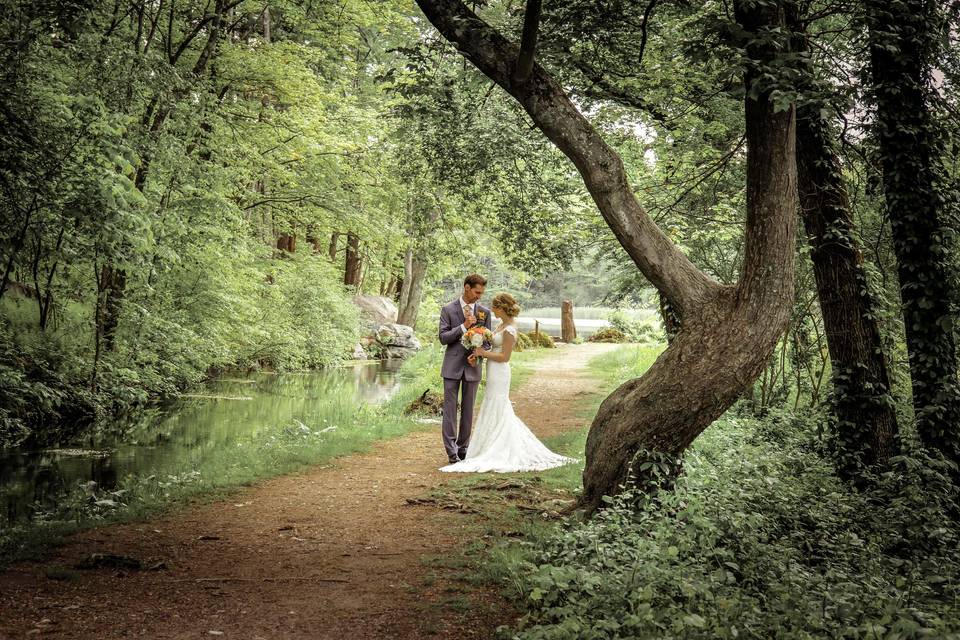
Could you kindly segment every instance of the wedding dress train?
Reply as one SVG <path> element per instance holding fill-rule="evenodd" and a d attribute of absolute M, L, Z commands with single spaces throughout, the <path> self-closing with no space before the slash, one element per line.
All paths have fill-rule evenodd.
<path fill-rule="evenodd" d="M 540 442 L 520 418 L 515 415 L 509 396 L 511 377 L 510 364 L 487 360 L 487 375 L 485 395 L 482 402 L 465 459 L 457 463 L 444 466 L 440 470 L 446 472 L 516 472 L 544 470 L 570 463 L 576 460 L 552 452 Z M 516 328 L 512 325 L 494 334 L 492 352 L 502 352 L 503 332 L 509 332 L 516 338 Z"/>

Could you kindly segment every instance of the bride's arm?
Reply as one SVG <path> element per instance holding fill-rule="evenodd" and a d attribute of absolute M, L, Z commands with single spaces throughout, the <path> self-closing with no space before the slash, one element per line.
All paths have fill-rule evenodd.
<path fill-rule="evenodd" d="M 503 331 L 503 338 L 502 351 L 499 353 L 483 350 L 476 350 L 477 356 L 486 358 L 489 360 L 499 362 L 509 362 L 515 343 L 515 339 L 512 333 L 508 331 Z"/>

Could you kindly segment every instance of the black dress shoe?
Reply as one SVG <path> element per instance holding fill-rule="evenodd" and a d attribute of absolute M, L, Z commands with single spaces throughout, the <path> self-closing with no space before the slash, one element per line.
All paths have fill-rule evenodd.
<path fill-rule="evenodd" d="M 465 449 L 463 450 L 458 451 L 458 456 L 461 461 L 465 459 L 467 455 L 467 451 Z"/>
<path fill-rule="evenodd" d="M 460 460 L 458 457 L 452 456 L 448 458 L 449 463 L 454 464 L 459 462 Z"/>

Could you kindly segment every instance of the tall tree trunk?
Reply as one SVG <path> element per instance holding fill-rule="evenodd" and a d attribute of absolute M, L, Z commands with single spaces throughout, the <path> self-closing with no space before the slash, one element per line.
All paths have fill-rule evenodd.
<path fill-rule="evenodd" d="M 344 284 L 348 286 L 359 288 L 361 280 L 361 269 L 362 265 L 359 250 L 359 237 L 353 232 L 347 233 L 347 245 L 345 261 L 345 267 Z"/>
<path fill-rule="evenodd" d="M 831 362 L 832 411 L 836 420 L 836 452 L 839 470 L 845 477 L 852 477 L 864 467 L 884 463 L 899 450 L 898 426 L 890 391 L 890 381 L 874 304 L 871 298 L 861 252 L 856 239 L 850 204 L 830 125 L 821 115 L 820 105 L 813 103 L 799 108 L 797 115 L 797 170 L 801 215 L 811 250 L 810 254 Z M 787 15 L 795 34 L 794 49 L 807 52 L 808 48 L 798 17 L 792 11 Z M 805 85 L 813 89 L 815 82 L 812 69 L 807 69 Z"/>
<path fill-rule="evenodd" d="M 115 339 L 126 281 L 126 271 L 114 268 L 112 265 L 106 264 L 100 270 L 99 279 L 98 310 L 96 322 L 99 339 L 106 351 L 113 351 L 116 344 Z"/>
<path fill-rule="evenodd" d="M 917 428 L 922 444 L 960 463 L 960 393 L 958 389 L 958 366 L 951 306 L 954 296 L 950 261 L 953 248 L 946 219 L 951 191 L 946 185 L 941 164 L 942 144 L 931 108 L 931 75 L 940 36 L 937 26 L 939 1 L 935 0 L 865 0 L 869 31 L 873 97 L 876 103 L 876 132 L 879 142 L 885 199 L 897 261 Z"/>
<path fill-rule="evenodd" d="M 458 0 L 416 0 L 428 19 L 476 66 L 518 100 L 541 131 L 574 162 L 605 221 L 647 279 L 666 295 L 682 322 L 678 335 L 642 378 L 625 383 L 604 401 L 591 427 L 587 443 L 582 504 L 590 513 L 601 506 L 603 496 L 617 493 L 628 480 L 634 481 L 649 468 L 642 463 L 676 457 L 747 389 L 763 369 L 787 323 L 793 297 L 793 270 L 796 215 L 796 181 L 793 108 L 775 113 L 767 90 L 752 86 L 759 71 L 751 67 L 744 78 L 748 88 L 758 89 L 745 99 L 747 146 L 747 210 L 743 269 L 737 286 L 722 286 L 694 266 L 643 210 L 631 188 L 621 159 L 574 106 L 559 84 L 535 61 L 527 79 L 517 83 L 513 74 L 520 49 L 489 26 Z M 769 27 L 784 29 L 780 3 L 750 4 L 735 2 L 736 16 L 748 36 Z M 783 45 L 769 37 L 747 42 L 748 56 L 762 65 L 772 63 Z"/>
<path fill-rule="evenodd" d="M 410 282 L 413 266 L 413 255 L 414 251 L 412 246 L 407 248 L 404 254 L 404 273 L 401 279 L 400 294 L 399 293 L 398 306 L 399 311 L 398 318 L 398 322 L 400 316 L 409 303 L 410 291 Z"/>
<path fill-rule="evenodd" d="M 412 327 L 416 325 L 422 300 L 426 273 L 428 265 L 426 260 L 421 256 L 416 255 L 412 248 L 408 248 L 404 260 L 404 275 L 402 281 L 399 306 L 398 323 Z"/>

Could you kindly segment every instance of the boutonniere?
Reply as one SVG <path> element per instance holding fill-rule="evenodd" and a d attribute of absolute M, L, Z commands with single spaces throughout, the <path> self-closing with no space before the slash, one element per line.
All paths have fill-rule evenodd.
<path fill-rule="evenodd" d="M 482 323 L 486 320 L 485 319 L 486 315 L 484 311 L 478 311 L 477 316 L 479 322 Z"/>

